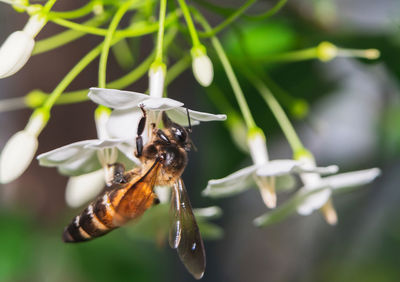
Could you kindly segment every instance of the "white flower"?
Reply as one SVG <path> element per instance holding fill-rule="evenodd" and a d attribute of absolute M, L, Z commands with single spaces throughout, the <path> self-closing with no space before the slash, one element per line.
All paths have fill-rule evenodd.
<path fill-rule="evenodd" d="M 297 208 L 298 213 L 302 215 L 307 215 L 311 214 L 315 210 L 320 209 L 326 220 L 329 224 L 333 225 L 337 223 L 337 215 L 330 198 L 332 191 L 331 189 L 322 189 L 320 192 L 314 193 L 305 199 Z M 306 191 L 311 191 L 319 189 L 327 184 L 326 179 L 321 178 L 320 175 L 313 173 L 301 173 L 300 177 L 304 185 L 302 189 Z M 353 174 L 355 182 L 351 182 L 350 184 L 355 185 L 360 185 L 364 183 L 363 180 L 365 176 L 369 180 L 371 176 L 373 176 L 372 180 L 379 174 L 379 170 L 375 169 L 365 175 L 361 173 L 361 179 L 359 174 Z M 315 167 L 315 162 L 312 156 L 306 156 L 308 155 L 298 158 L 307 164 L 309 168 Z M 337 176 L 335 177 L 333 182 L 336 186 L 337 181 L 341 181 L 342 185 L 348 186 L 349 181 L 353 181 L 346 175 L 341 177 Z M 360 183 L 356 181 L 362 181 Z M 327 187 L 331 187 L 328 184 Z"/>
<path fill-rule="evenodd" d="M 111 139 L 106 140 L 95 139 L 91 140 L 86 140 L 73 143 L 53 150 L 46 153 L 40 154 L 37 158 L 39 161 L 40 165 L 50 167 L 57 167 L 61 174 L 72 176 L 76 176 L 92 172 L 115 162 L 117 158 L 117 152 L 115 148 L 119 145 L 124 142 L 123 140 Z"/>
<path fill-rule="evenodd" d="M 313 196 L 325 191 L 329 189 L 329 196 L 332 193 L 344 191 L 350 187 L 361 186 L 371 182 L 380 175 L 380 170 L 376 168 L 344 173 L 326 177 L 320 178 L 319 183 L 315 183 L 312 189 L 306 188 L 306 185 L 298 191 L 292 198 L 275 210 L 267 213 L 255 219 L 254 224 L 258 226 L 266 226 L 280 221 L 296 211 L 302 206 L 304 207 L 306 203 L 313 202 Z M 317 205 L 311 204 L 311 208 L 317 208 Z M 324 203 L 319 202 L 319 208 L 321 208 Z"/>
<path fill-rule="evenodd" d="M 42 29 L 46 22 L 47 21 L 43 18 L 36 15 L 30 18 L 28 22 L 25 26 L 23 30 L 14 32 L 10 35 L 2 45 L 0 49 L 0 78 L 4 78 L 12 75 L 21 69 L 25 64 L 28 60 L 33 50 L 34 46 L 34 39 L 38 32 Z"/>
<path fill-rule="evenodd" d="M 143 114 L 139 106 L 141 105 L 148 112 L 149 116 L 165 111 L 173 121 L 184 126 L 188 126 L 188 121 L 186 109 L 181 102 L 168 98 L 153 97 L 148 95 L 135 92 L 117 90 L 111 89 L 91 88 L 89 94 L 89 98 L 95 102 L 110 108 L 114 109 L 107 124 L 107 130 L 111 137 L 126 140 L 131 140 L 133 147 L 137 132 L 137 126 L 139 121 Z M 206 121 L 225 120 L 227 115 L 217 115 L 190 110 L 189 113 L 192 125 L 196 125 L 201 121 Z M 143 134 L 144 144 L 147 139 L 147 134 Z"/>
<path fill-rule="evenodd" d="M 164 88 L 165 75 L 166 71 L 166 67 L 164 64 L 160 63 L 151 66 L 149 72 L 149 92 L 150 96 L 160 98 L 163 96 Z"/>
<path fill-rule="evenodd" d="M 275 182 L 276 180 L 281 189 L 288 188 L 283 182 L 285 176 L 295 173 L 308 172 L 314 172 L 324 174 L 335 173 L 339 169 L 335 166 L 331 166 L 323 168 L 315 167 L 310 168 L 308 165 L 301 161 L 289 160 L 275 160 L 269 161 L 268 156 L 265 139 L 261 131 L 257 130 L 251 134 L 248 139 L 250 151 L 254 165 L 242 169 L 221 179 L 215 180 L 210 180 L 206 188 L 203 192 L 203 195 L 214 197 L 224 197 L 237 194 L 257 185 L 262 196 L 264 202 L 268 207 L 272 208 L 276 206 Z"/>
<path fill-rule="evenodd" d="M 99 192 L 102 187 L 97 180 L 93 182 L 92 178 L 105 179 L 107 183 L 112 179 L 108 165 L 116 162 L 118 153 L 116 148 L 123 152 L 126 157 L 136 164 L 140 164 L 139 160 L 134 156 L 135 148 L 135 141 L 137 133 L 137 127 L 142 114 L 139 104 L 144 106 L 149 113 L 156 111 L 166 110 L 170 117 L 187 124 L 187 118 L 185 110 L 180 102 L 166 98 L 156 98 L 143 94 L 125 91 L 107 89 L 91 88 L 88 96 L 95 102 L 115 109 L 110 116 L 103 112 L 96 113 L 96 123 L 99 139 L 89 140 L 82 141 L 70 144 L 38 156 L 40 165 L 46 166 L 57 167 L 60 173 L 71 176 L 78 176 L 77 178 L 71 177 L 67 187 L 66 195 L 68 204 L 72 206 L 78 206 L 95 196 Z M 222 120 L 227 117 L 224 115 L 214 115 L 192 111 L 190 113 L 194 124 L 200 120 L 204 121 L 211 120 Z M 99 189 L 92 187 L 88 188 L 92 193 L 86 192 L 79 194 L 80 189 L 87 189 L 84 184 L 90 182 Z M 103 169 L 103 173 L 94 173 Z M 146 140 L 146 133 L 143 138 Z"/>
<path fill-rule="evenodd" d="M 41 166 L 57 167 L 60 173 L 71 176 L 67 184 L 66 193 L 66 201 L 69 206 L 73 207 L 77 207 L 92 199 L 103 189 L 106 184 L 110 185 L 113 177 L 113 173 L 109 166 L 117 161 L 118 154 L 117 147 L 129 148 L 129 156 L 133 159 L 134 148 L 129 145 L 125 144 L 123 140 L 111 139 L 106 129 L 106 125 L 109 115 L 109 110 L 104 107 L 98 107 L 95 114 L 96 128 L 99 139 L 81 141 L 70 144 L 40 155 L 37 157 Z"/>
<path fill-rule="evenodd" d="M 208 56 L 207 55 L 204 46 L 202 46 L 197 48 L 193 48 L 191 52 L 192 56 L 192 70 L 195 77 L 199 84 L 205 87 L 209 86 L 212 82 L 214 73 L 213 70 L 213 66 L 212 62 Z"/>
<path fill-rule="evenodd" d="M 18 132 L 11 137 L 6 144 L 0 156 L 0 183 L 8 183 L 19 177 L 27 168 L 31 162 L 36 152 L 38 145 L 37 137 L 47 121 L 48 117 L 40 112 L 32 116 L 24 130 Z"/>
<path fill-rule="evenodd" d="M 332 203 L 329 199 L 331 195 L 331 189 L 324 189 L 324 190 L 309 196 L 302 204 L 298 206 L 297 210 L 299 214 L 304 215 L 309 215 L 315 210 L 320 208 L 326 220 L 329 224 L 333 225 L 337 223 L 337 215 Z M 313 173 L 301 173 L 300 177 L 304 185 L 302 189 L 308 191 L 317 189 L 320 187 L 321 179 L 320 175 Z M 315 162 L 312 156 L 306 156 L 299 159 L 304 161 L 308 167 L 315 167 Z"/>

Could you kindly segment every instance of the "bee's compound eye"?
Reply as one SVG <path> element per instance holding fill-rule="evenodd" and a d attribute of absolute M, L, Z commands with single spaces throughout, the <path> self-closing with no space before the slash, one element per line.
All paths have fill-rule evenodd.
<path fill-rule="evenodd" d="M 184 142 L 187 140 L 187 134 L 185 130 L 180 128 L 173 128 L 173 130 L 174 136 L 176 140 L 183 143 Z"/>

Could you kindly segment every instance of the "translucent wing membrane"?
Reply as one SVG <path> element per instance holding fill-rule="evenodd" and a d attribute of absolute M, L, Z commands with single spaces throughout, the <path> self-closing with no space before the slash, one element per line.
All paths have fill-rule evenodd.
<path fill-rule="evenodd" d="M 206 263 L 204 246 L 192 209 L 183 181 L 180 178 L 174 185 L 172 192 L 171 207 L 171 221 L 169 243 L 172 248 L 176 249 L 181 260 L 190 273 L 197 279 L 203 278 Z"/>

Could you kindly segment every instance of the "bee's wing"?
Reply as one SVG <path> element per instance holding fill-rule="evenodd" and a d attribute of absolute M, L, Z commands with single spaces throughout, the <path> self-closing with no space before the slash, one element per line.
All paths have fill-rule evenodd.
<path fill-rule="evenodd" d="M 171 221 L 169 239 L 170 246 L 176 249 L 182 262 L 188 270 L 196 279 L 200 279 L 204 274 L 206 262 L 204 246 L 192 209 L 183 181 L 179 178 L 173 186 L 171 204 Z"/>
<path fill-rule="evenodd" d="M 116 214 L 114 220 L 117 225 L 123 225 L 126 221 L 140 217 L 147 209 L 153 205 L 155 198 L 153 190 L 157 177 L 160 163 L 156 160 L 155 163 L 147 170 L 143 176 L 134 178 L 123 188 L 117 189 L 110 193 L 110 198 L 115 208 Z"/>

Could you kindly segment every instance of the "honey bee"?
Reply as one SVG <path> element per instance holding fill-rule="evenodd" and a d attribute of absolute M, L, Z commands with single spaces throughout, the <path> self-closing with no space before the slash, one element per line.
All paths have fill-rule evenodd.
<path fill-rule="evenodd" d="M 200 279 L 204 274 L 206 262 L 204 246 L 192 209 L 186 189 L 182 180 L 181 176 L 187 164 L 187 153 L 193 146 L 188 134 L 189 130 L 171 121 L 165 112 L 161 113 L 164 129 L 157 128 L 153 122 L 150 141 L 144 147 L 142 137 L 146 122 L 146 112 L 142 107 L 143 115 L 138 126 L 135 155 L 140 159 L 142 166 L 126 172 L 122 164 L 116 164 L 112 166 L 114 173 L 113 184 L 84 209 L 81 214 L 76 216 L 65 229 L 63 235 L 64 242 L 78 242 L 87 241 L 106 234 L 132 220 L 137 219 L 148 209 L 153 205 L 159 202 L 157 196 L 153 190 L 155 185 L 170 186 L 172 190 L 170 213 L 170 220 L 169 243 L 172 249 L 176 249 L 181 260 L 187 269 L 196 279 Z M 190 130 L 190 117 L 189 123 Z"/>

